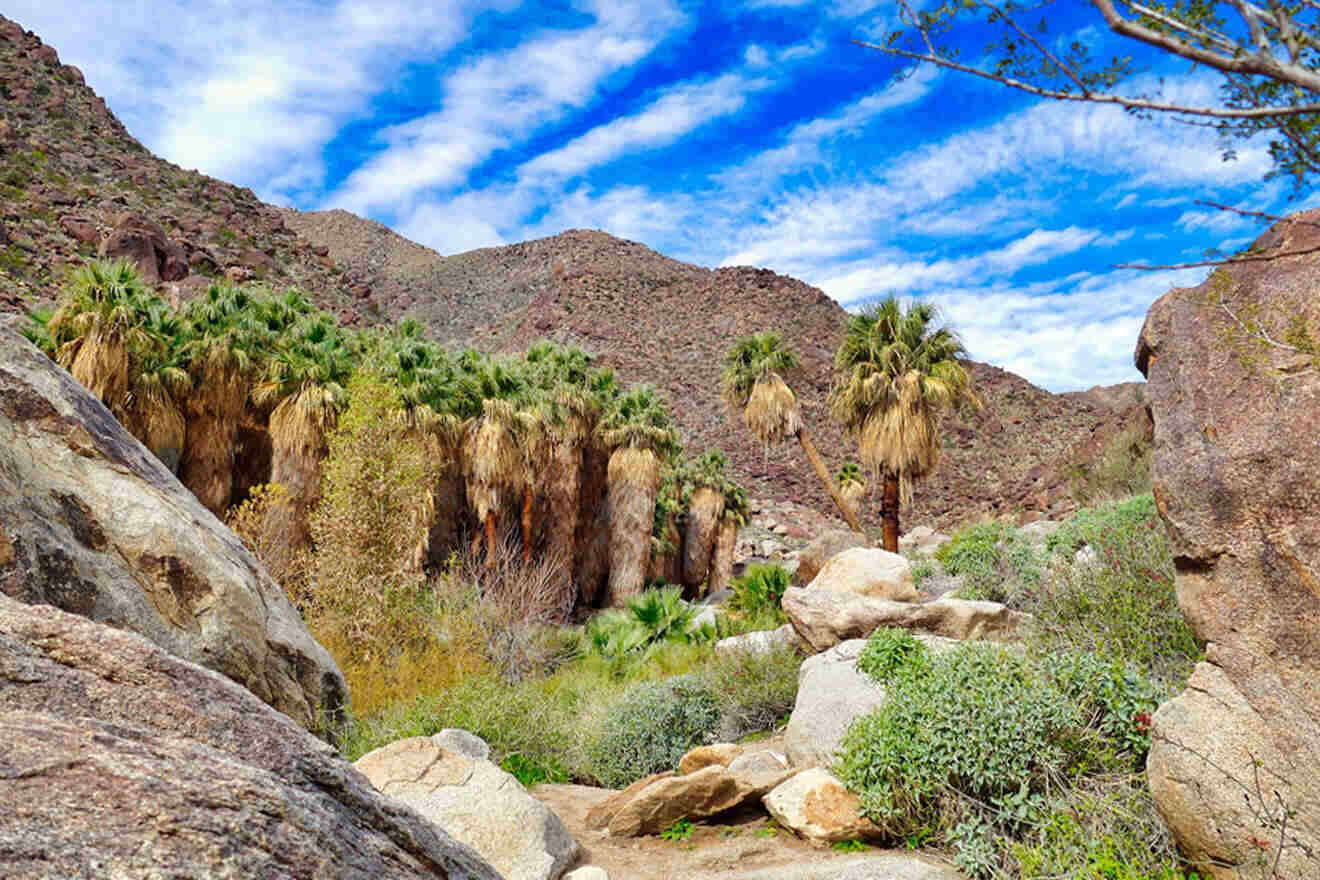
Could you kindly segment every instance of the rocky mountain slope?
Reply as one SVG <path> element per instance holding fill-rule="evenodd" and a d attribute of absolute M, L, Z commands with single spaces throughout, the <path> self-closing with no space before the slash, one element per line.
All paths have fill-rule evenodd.
<path fill-rule="evenodd" d="M 341 211 L 301 213 L 264 204 L 250 191 L 176 166 L 147 152 L 57 52 L 10 20 L 0 20 L 0 311 L 22 311 L 52 299 L 67 268 L 94 254 L 127 255 L 150 267 L 166 293 L 186 299 L 220 276 L 303 287 L 318 305 L 356 326 L 416 316 L 444 343 L 490 350 L 515 350 L 540 337 L 580 345 L 631 382 L 653 382 L 666 392 L 690 449 L 723 448 L 753 495 L 828 509 L 829 501 L 799 450 L 791 447 L 763 452 L 717 399 L 720 358 L 734 338 L 761 330 L 780 329 L 802 357 L 803 369 L 789 381 L 802 399 L 807 423 L 831 468 L 840 466 L 854 450 L 825 410 L 832 359 L 847 314 L 821 291 L 794 279 L 756 268 L 709 269 L 688 265 L 601 232 L 574 230 L 550 238 L 444 257 L 377 224 Z M 940 525 L 1001 511 L 1060 514 L 1068 508 L 1066 471 L 1077 456 L 1088 456 L 1124 422 L 1144 417 L 1134 392 L 1053 395 L 1004 370 L 976 363 L 972 366 L 986 409 L 946 424 L 944 461 L 938 473 L 921 484 L 906 522 Z"/>

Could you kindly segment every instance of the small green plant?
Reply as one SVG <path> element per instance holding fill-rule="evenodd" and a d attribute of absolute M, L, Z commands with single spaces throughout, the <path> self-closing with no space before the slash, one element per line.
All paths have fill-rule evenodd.
<path fill-rule="evenodd" d="M 768 825 L 758 829 L 754 832 L 757 837 L 766 838 L 772 838 L 776 837 L 779 831 L 778 827 L 774 825 Z"/>
<path fill-rule="evenodd" d="M 857 668 L 879 682 L 887 682 L 906 669 L 924 664 L 928 658 L 925 646 L 913 636 L 909 630 L 883 627 L 877 629 L 869 638 L 858 659 Z"/>
<path fill-rule="evenodd" d="M 681 842 L 689 840 L 693 833 L 693 824 L 685 818 L 677 820 L 670 826 L 662 831 L 660 836 L 664 839 L 673 842 Z"/>
<path fill-rule="evenodd" d="M 949 574 L 963 577 L 964 585 L 959 594 L 960 598 L 990 600 L 1016 606 L 1039 585 L 1042 573 L 1040 561 L 1030 543 L 1020 531 L 1005 524 L 992 522 L 973 525 L 961 530 L 936 552 L 936 558 Z"/>
<path fill-rule="evenodd" d="M 923 583 L 936 575 L 935 561 L 927 557 L 922 557 L 915 560 L 911 564 L 911 572 L 915 588 L 920 590 Z"/>
<path fill-rule="evenodd" d="M 680 758 L 691 748 L 708 740 L 719 724 L 720 716 L 718 700 L 703 680 L 695 675 L 681 675 L 658 682 L 641 684 L 631 689 L 613 705 L 603 720 L 599 735 L 589 747 L 588 753 L 593 775 L 609 787 L 622 787 L 646 775 L 675 768 Z"/>
<path fill-rule="evenodd" d="M 738 651 L 714 655 L 702 666 L 701 675 L 717 698 L 720 709 L 719 737 L 723 741 L 743 741 L 748 735 L 775 729 L 783 717 L 792 711 L 797 696 L 800 655 L 791 648 L 777 648 L 763 652 Z"/>
<path fill-rule="evenodd" d="M 842 853 L 857 853 L 866 851 L 870 848 L 867 844 L 860 840 L 853 840 L 837 841 L 833 843 L 831 847 L 834 851 Z"/>
<path fill-rule="evenodd" d="M 499 765 L 504 770 L 512 775 L 525 787 L 531 787 L 543 783 L 568 783 L 571 777 L 564 769 L 549 761 L 527 756 L 520 752 L 513 752 L 506 755 Z"/>
<path fill-rule="evenodd" d="M 585 647 L 612 664 L 617 674 L 623 675 L 629 664 L 642 661 L 659 646 L 668 643 L 687 643 L 697 639 L 706 639 L 713 634 L 691 628 L 695 610 L 681 598 L 681 590 L 677 587 L 662 586 L 648 590 L 628 600 L 624 609 L 609 609 L 588 620 L 585 632 Z"/>
<path fill-rule="evenodd" d="M 772 565 L 754 565 L 741 577 L 734 579 L 732 586 L 734 593 L 729 602 L 732 609 L 751 616 L 761 615 L 768 612 L 781 624 L 787 620 L 781 605 L 783 594 L 792 582 L 792 575 L 780 566 Z"/>

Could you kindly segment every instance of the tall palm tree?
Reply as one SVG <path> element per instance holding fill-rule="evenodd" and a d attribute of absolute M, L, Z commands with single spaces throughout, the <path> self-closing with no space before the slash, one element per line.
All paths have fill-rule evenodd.
<path fill-rule="evenodd" d="M 845 500 L 855 512 L 859 510 L 861 501 L 866 492 L 866 482 L 863 476 L 859 465 L 855 462 L 849 461 L 842 466 L 836 474 L 836 480 L 840 496 Z"/>
<path fill-rule="evenodd" d="M 649 564 L 656 498 L 659 487 L 663 458 L 680 448 L 678 435 L 656 389 L 642 384 L 621 396 L 603 417 L 597 430 L 606 448 L 611 450 L 608 465 L 608 507 L 610 522 L 608 602 L 616 605 L 642 592 Z"/>
<path fill-rule="evenodd" d="M 186 406 L 189 428 L 181 465 L 181 481 L 215 514 L 222 517 L 232 502 L 238 432 L 247 408 L 249 394 L 274 338 L 259 313 L 259 307 L 250 293 L 225 282 L 210 285 L 204 296 L 190 303 L 184 311 L 190 334 L 183 351 L 196 389 L 187 399 Z"/>
<path fill-rule="evenodd" d="M 722 397 L 730 407 L 741 411 L 748 430 L 766 447 L 779 444 L 791 436 L 797 439 L 815 472 L 852 531 L 863 533 L 862 527 L 854 512 L 842 499 L 803 423 L 797 398 L 780 375 L 797 368 L 799 361 L 778 332 L 764 332 L 738 340 L 725 355 L 722 379 Z"/>
<path fill-rule="evenodd" d="M 931 303 L 915 302 L 905 310 L 892 295 L 852 317 L 836 355 L 837 383 L 830 396 L 833 413 L 857 439 L 862 462 L 883 480 L 882 507 L 885 549 L 897 553 L 900 504 L 910 501 L 912 482 L 930 473 L 938 464 L 941 446 L 939 429 L 943 414 L 950 406 L 981 405 L 970 387 L 970 374 L 960 361 L 967 354 L 958 336 L 946 326 L 936 326 L 940 314 Z"/>
<path fill-rule="evenodd" d="M 727 459 L 720 450 L 713 450 L 685 466 L 683 475 L 687 499 L 685 531 L 682 547 L 682 579 L 685 586 L 696 587 L 706 584 L 724 512 Z"/>
<path fill-rule="evenodd" d="M 346 400 L 345 385 L 356 367 L 357 355 L 352 338 L 326 313 L 312 313 L 299 318 L 280 341 L 253 396 L 257 405 L 274 405 L 269 421 L 272 444 L 271 482 L 284 486 L 291 503 L 275 512 L 284 521 L 268 526 L 270 534 L 282 534 L 289 546 L 305 546 L 310 538 L 306 520 L 319 499 L 322 463 L 327 453 L 327 439 Z"/>

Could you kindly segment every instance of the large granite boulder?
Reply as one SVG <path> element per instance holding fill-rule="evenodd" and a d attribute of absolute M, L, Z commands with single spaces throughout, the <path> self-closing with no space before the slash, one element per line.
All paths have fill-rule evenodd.
<path fill-rule="evenodd" d="M 1160 810 L 1189 856 L 1219 862 L 1209 870 L 1216 878 L 1320 877 L 1320 662 L 1320 324 L 1320 258 L 1310 255 L 1219 268 L 1198 288 L 1172 290 L 1151 307 L 1138 343 L 1135 362 L 1148 379 L 1145 394 L 1154 422 L 1154 496 L 1173 545 L 1178 603 L 1197 634 L 1208 642 L 1206 661 L 1197 668 L 1188 690 L 1156 712 L 1147 771 Z M 1320 247 L 1319 212 L 1300 215 L 1310 226 L 1283 221 L 1257 241 L 1252 250 L 1263 255 Z"/>
<path fill-rule="evenodd" d="M 79 384 L 19 335 L 0 326 L 0 450 L 0 592 L 25 602 L 49 604 L 119 628 L 135 631 L 176 656 L 222 672 L 305 727 L 315 728 L 339 714 L 347 700 L 345 681 L 330 655 L 311 637 L 285 593 L 240 542 Z"/>
<path fill-rule="evenodd" d="M 800 553 L 798 567 L 794 574 L 794 582 L 799 585 L 807 585 L 819 574 L 829 560 L 848 549 L 872 546 L 866 536 L 849 530 L 835 529 L 826 531 L 816 538 Z"/>
<path fill-rule="evenodd" d="M 879 836 L 881 830 L 861 813 L 861 800 L 825 769 L 816 767 L 802 771 L 785 781 L 765 795 L 763 802 L 767 810 L 780 825 L 807 839 L 819 842 L 834 842 Z"/>
<path fill-rule="evenodd" d="M 865 637 L 881 626 L 907 629 L 958 640 L 1010 641 L 1017 638 L 1021 627 L 1030 619 L 1030 615 L 1014 611 L 998 603 L 944 598 L 928 603 L 897 602 L 833 590 L 790 588 L 784 594 L 782 606 L 798 636 L 815 651 L 824 651 L 846 640 Z"/>
<path fill-rule="evenodd" d="M 515 778 L 487 759 L 488 746 L 476 737 L 465 743 L 448 731 L 437 737 L 416 737 L 400 740 L 366 754 L 353 765 L 380 791 L 405 803 L 458 840 L 472 847 L 508 880 L 558 880 L 580 855 L 580 847 L 557 816 L 529 794 Z"/>
<path fill-rule="evenodd" d="M 854 593 L 859 595 L 904 602 L 918 601 L 919 596 L 915 587 L 910 563 L 905 557 L 879 548 L 853 547 L 832 557 L 809 584 L 807 589 L 823 589 Z"/>
<path fill-rule="evenodd" d="M 32 606 L 0 595 L 0 838 L 0 873 L 7 878 L 201 877 L 216 878 L 473 878 L 497 880 L 499 875 L 472 852 L 402 804 L 379 794 L 327 745 L 226 677 L 175 657 L 140 636 L 46 606 Z"/>

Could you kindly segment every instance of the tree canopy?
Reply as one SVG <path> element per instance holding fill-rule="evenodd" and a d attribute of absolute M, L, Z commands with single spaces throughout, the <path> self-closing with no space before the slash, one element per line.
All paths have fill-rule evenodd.
<path fill-rule="evenodd" d="M 1054 99 L 1114 104 L 1137 114 L 1168 114 L 1184 121 L 1215 127 L 1225 139 L 1226 158 L 1231 157 L 1233 143 L 1263 132 L 1270 133 L 1271 176 L 1290 178 L 1296 193 L 1320 168 L 1320 2 L 1207 2 L 1192 0 L 1142 3 L 1131 0 L 1092 0 L 1077 12 L 1053 0 L 945 0 L 925 10 L 910 0 L 898 0 L 898 21 L 881 42 L 860 44 L 914 63 L 929 63 L 991 80 L 1039 96 Z M 1124 49 L 1150 48 L 1217 72 L 1222 76 L 1218 101 L 1191 104 L 1125 87 L 1142 69 L 1131 54 L 1099 52 L 1086 30 L 1101 26 L 1124 40 Z M 978 59 L 963 53 L 972 22 L 995 34 Z"/>

